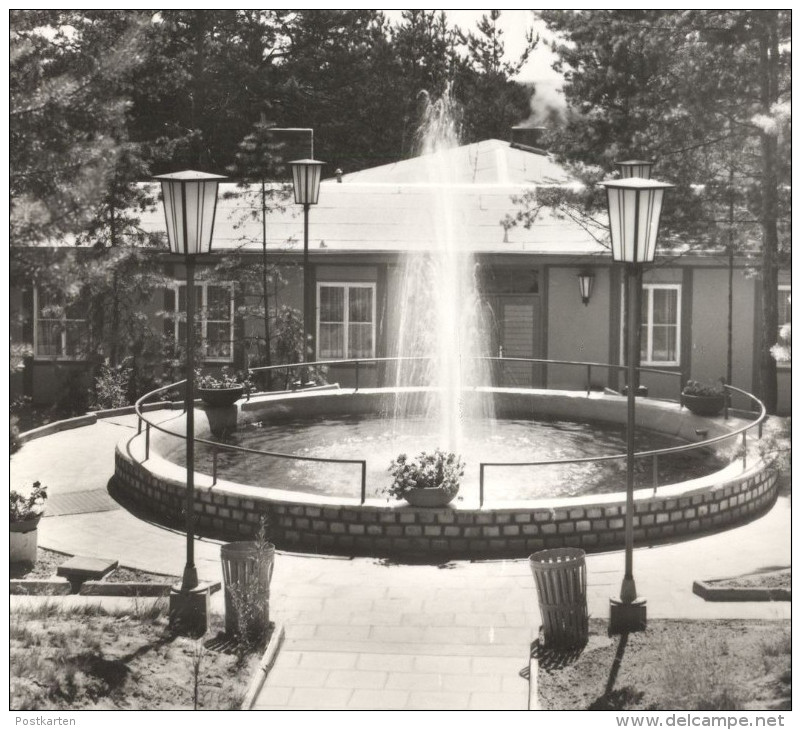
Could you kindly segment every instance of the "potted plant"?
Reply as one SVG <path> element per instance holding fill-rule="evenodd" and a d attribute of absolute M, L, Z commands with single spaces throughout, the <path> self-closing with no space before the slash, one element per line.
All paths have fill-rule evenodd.
<path fill-rule="evenodd" d="M 47 487 L 43 487 L 39 481 L 35 481 L 29 493 L 25 495 L 15 490 L 10 490 L 10 562 L 14 563 L 21 562 L 36 563 L 36 558 L 38 531 L 38 524 L 44 512 L 47 495 Z"/>
<path fill-rule="evenodd" d="M 196 379 L 197 393 L 206 405 L 214 407 L 224 407 L 231 406 L 242 397 L 249 385 L 248 377 L 243 378 L 230 372 L 228 368 L 224 367 L 218 376 L 207 374 L 196 373 Z"/>
<path fill-rule="evenodd" d="M 389 495 L 399 499 L 404 499 L 413 506 L 432 507 L 447 505 L 459 491 L 460 478 L 464 473 L 464 463 L 456 453 L 436 449 L 433 453 L 422 452 L 411 461 L 406 454 L 401 454 L 390 464 L 389 471 L 393 477 L 393 483 L 383 491 Z"/>
<path fill-rule="evenodd" d="M 682 391 L 681 403 L 695 414 L 703 416 L 714 416 L 719 414 L 724 407 L 726 394 L 722 382 L 717 382 L 713 384 L 704 384 L 694 380 L 689 380 Z"/>

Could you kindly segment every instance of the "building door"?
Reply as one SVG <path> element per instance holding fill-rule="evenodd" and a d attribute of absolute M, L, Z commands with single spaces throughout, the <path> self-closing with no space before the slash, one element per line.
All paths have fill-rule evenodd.
<path fill-rule="evenodd" d="M 540 354 L 539 322 L 540 318 L 540 297 L 529 295 L 495 295 L 489 299 L 488 304 L 491 311 L 491 340 L 492 354 L 504 360 L 515 358 L 538 358 Z M 542 380 L 542 366 L 524 362 L 500 361 L 495 365 L 494 382 L 500 387 L 540 387 Z"/>

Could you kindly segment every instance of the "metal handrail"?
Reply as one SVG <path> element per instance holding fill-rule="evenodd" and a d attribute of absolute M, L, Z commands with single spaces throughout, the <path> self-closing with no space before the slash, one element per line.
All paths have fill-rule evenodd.
<path fill-rule="evenodd" d="M 658 487 L 658 476 L 657 465 L 659 456 L 705 448 L 713 444 L 741 435 L 743 436 L 743 470 L 747 464 L 747 431 L 757 426 L 759 430 L 759 438 L 761 438 L 762 425 L 767 416 L 767 412 L 764 405 L 756 396 L 734 386 L 724 385 L 724 389 L 746 396 L 757 404 L 759 408 L 759 415 L 754 421 L 746 424 L 728 433 L 693 443 L 634 453 L 634 459 L 654 457 L 653 480 L 653 488 L 655 494 Z M 577 463 L 590 463 L 624 459 L 628 455 L 624 453 L 594 457 L 581 457 L 572 459 L 542 460 L 526 462 L 480 462 L 479 467 L 479 506 L 483 507 L 484 501 L 485 467 L 511 467 L 557 465 Z"/>
<path fill-rule="evenodd" d="M 196 437 L 194 442 L 209 445 L 212 449 L 213 461 L 212 484 L 217 484 L 217 450 L 243 452 L 279 458 L 322 463 L 357 464 L 361 466 L 361 505 L 366 501 L 366 460 L 354 459 L 343 459 L 308 456 L 269 451 L 221 443 Z M 180 438 L 186 438 L 185 434 L 170 430 L 150 421 L 142 415 L 141 407 L 145 401 L 157 394 L 183 385 L 186 381 L 185 379 L 155 390 L 143 396 L 135 402 L 134 408 L 139 420 L 139 432 L 141 432 L 141 422 L 146 423 L 146 460 L 149 456 L 150 428 L 154 428 L 166 434 Z"/>
<path fill-rule="evenodd" d="M 634 459 L 650 457 L 654 458 L 654 492 L 658 487 L 657 459 L 664 455 L 704 448 L 710 445 L 743 434 L 743 469 L 746 465 L 747 431 L 757 425 L 761 439 L 762 424 L 767 415 L 764 404 L 752 394 L 733 386 L 723 385 L 726 390 L 726 418 L 728 413 L 731 392 L 738 393 L 758 404 L 759 412 L 757 419 L 729 433 L 694 443 L 635 453 Z M 212 484 L 217 483 L 217 450 L 236 451 L 292 460 L 326 463 L 359 464 L 361 468 L 361 504 L 366 502 L 366 460 L 305 456 L 219 443 L 198 437 L 195 442 L 211 446 L 213 459 Z M 437 359 L 433 356 L 391 357 L 318 361 L 311 363 L 293 363 L 249 368 L 249 373 L 283 370 L 306 367 L 356 365 L 356 390 L 358 390 L 358 368 L 363 364 L 408 361 L 421 361 Z M 522 462 L 480 462 L 479 467 L 479 506 L 483 508 L 484 500 L 485 468 L 492 467 L 537 466 L 610 461 L 625 458 L 627 454 L 613 454 L 604 456 Z M 150 428 L 154 428 L 166 434 L 185 439 L 185 434 L 170 430 L 148 420 L 143 414 L 141 408 L 147 400 L 158 394 L 175 389 L 185 384 L 185 379 L 151 391 L 137 400 L 134 407 L 138 418 L 138 430 L 141 434 L 142 423 L 146 424 L 146 459 L 149 459 Z M 478 357 L 484 361 L 519 362 L 548 365 L 563 365 L 587 367 L 587 393 L 589 397 L 591 372 L 592 367 L 625 370 L 625 366 L 604 363 L 532 358 Z M 681 373 L 671 371 L 640 367 L 638 372 L 678 377 L 681 381 Z"/>

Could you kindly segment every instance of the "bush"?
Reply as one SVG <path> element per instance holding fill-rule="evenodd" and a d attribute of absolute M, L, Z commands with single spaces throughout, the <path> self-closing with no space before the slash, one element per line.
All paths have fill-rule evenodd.
<path fill-rule="evenodd" d="M 10 415 L 10 453 L 13 454 L 21 448 L 22 444 L 19 439 L 20 430 L 18 425 L 19 419 L 16 415 Z"/>
<path fill-rule="evenodd" d="M 413 460 L 408 460 L 407 454 L 401 454 L 390 464 L 389 471 L 393 477 L 393 483 L 383 491 L 397 499 L 403 499 L 408 491 L 415 488 L 429 489 L 442 488 L 446 490 L 450 496 L 455 496 L 459 488 L 460 478 L 464 473 L 465 464 L 457 454 L 437 449 L 432 453 L 422 452 Z"/>
<path fill-rule="evenodd" d="M 94 388 L 93 406 L 98 409 L 107 409 L 124 407 L 130 404 L 128 393 L 131 375 L 131 369 L 122 365 L 115 367 L 106 364 L 101 366 L 100 373 L 95 379 Z"/>

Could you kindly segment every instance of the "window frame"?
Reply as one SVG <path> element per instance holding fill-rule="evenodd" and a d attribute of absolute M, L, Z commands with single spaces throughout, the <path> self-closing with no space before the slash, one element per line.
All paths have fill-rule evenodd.
<path fill-rule="evenodd" d="M 681 367 L 682 303 L 682 283 L 644 282 L 642 286 L 643 301 L 647 303 L 646 321 L 640 320 L 640 327 L 646 326 L 644 347 L 641 341 L 641 349 L 645 350 L 645 357 L 641 359 L 640 365 L 644 367 Z M 668 361 L 653 360 L 653 292 L 658 289 L 667 290 L 675 290 L 677 294 L 676 311 L 677 315 L 676 322 L 676 351 L 677 359 Z M 625 310 L 621 307 L 621 337 L 620 358 L 623 363 L 625 349 L 624 337 L 625 323 Z M 621 288 L 621 302 L 625 302 L 625 281 Z"/>
<path fill-rule="evenodd" d="M 377 324 L 376 320 L 377 308 L 377 287 L 376 282 L 362 281 L 317 281 L 316 286 L 315 348 L 316 353 L 319 359 L 320 354 L 321 300 L 321 287 L 339 287 L 344 289 L 343 312 L 343 351 L 344 355 L 342 358 L 330 357 L 325 360 L 347 361 L 354 359 L 374 359 L 376 355 L 376 334 Z M 350 288 L 370 289 L 372 293 L 371 302 L 371 355 L 367 358 L 348 358 L 349 344 L 349 316 Z"/>
<path fill-rule="evenodd" d="M 89 317 L 77 318 L 71 318 L 67 316 L 67 306 L 63 304 L 64 314 L 58 319 L 52 317 L 46 318 L 40 318 L 40 298 L 39 289 L 34 283 L 33 288 L 33 327 L 34 359 L 48 361 L 83 362 L 88 358 L 68 354 L 68 339 L 67 335 L 68 329 L 66 325 L 69 322 L 82 323 L 88 334 Z M 60 321 L 63 325 L 60 335 L 60 354 L 52 355 L 39 353 L 39 337 L 40 321 Z"/>
<path fill-rule="evenodd" d="M 235 311 L 234 300 L 234 283 L 229 281 L 219 282 L 196 281 L 194 286 L 202 288 L 200 313 L 196 311 L 196 317 L 200 315 L 202 347 L 202 358 L 204 363 L 215 363 L 229 364 L 234 362 Z M 208 357 L 207 352 L 207 338 L 209 321 L 216 324 L 224 320 L 212 319 L 207 318 L 208 304 L 208 287 L 215 287 L 228 290 L 229 294 L 229 339 L 230 355 L 226 357 Z M 175 279 L 167 287 L 173 291 L 174 301 L 174 307 L 171 313 L 173 317 L 173 342 L 179 346 L 183 345 L 179 336 L 181 319 L 179 316 L 182 312 L 180 308 L 180 286 L 186 288 L 187 282 L 183 279 Z"/>

